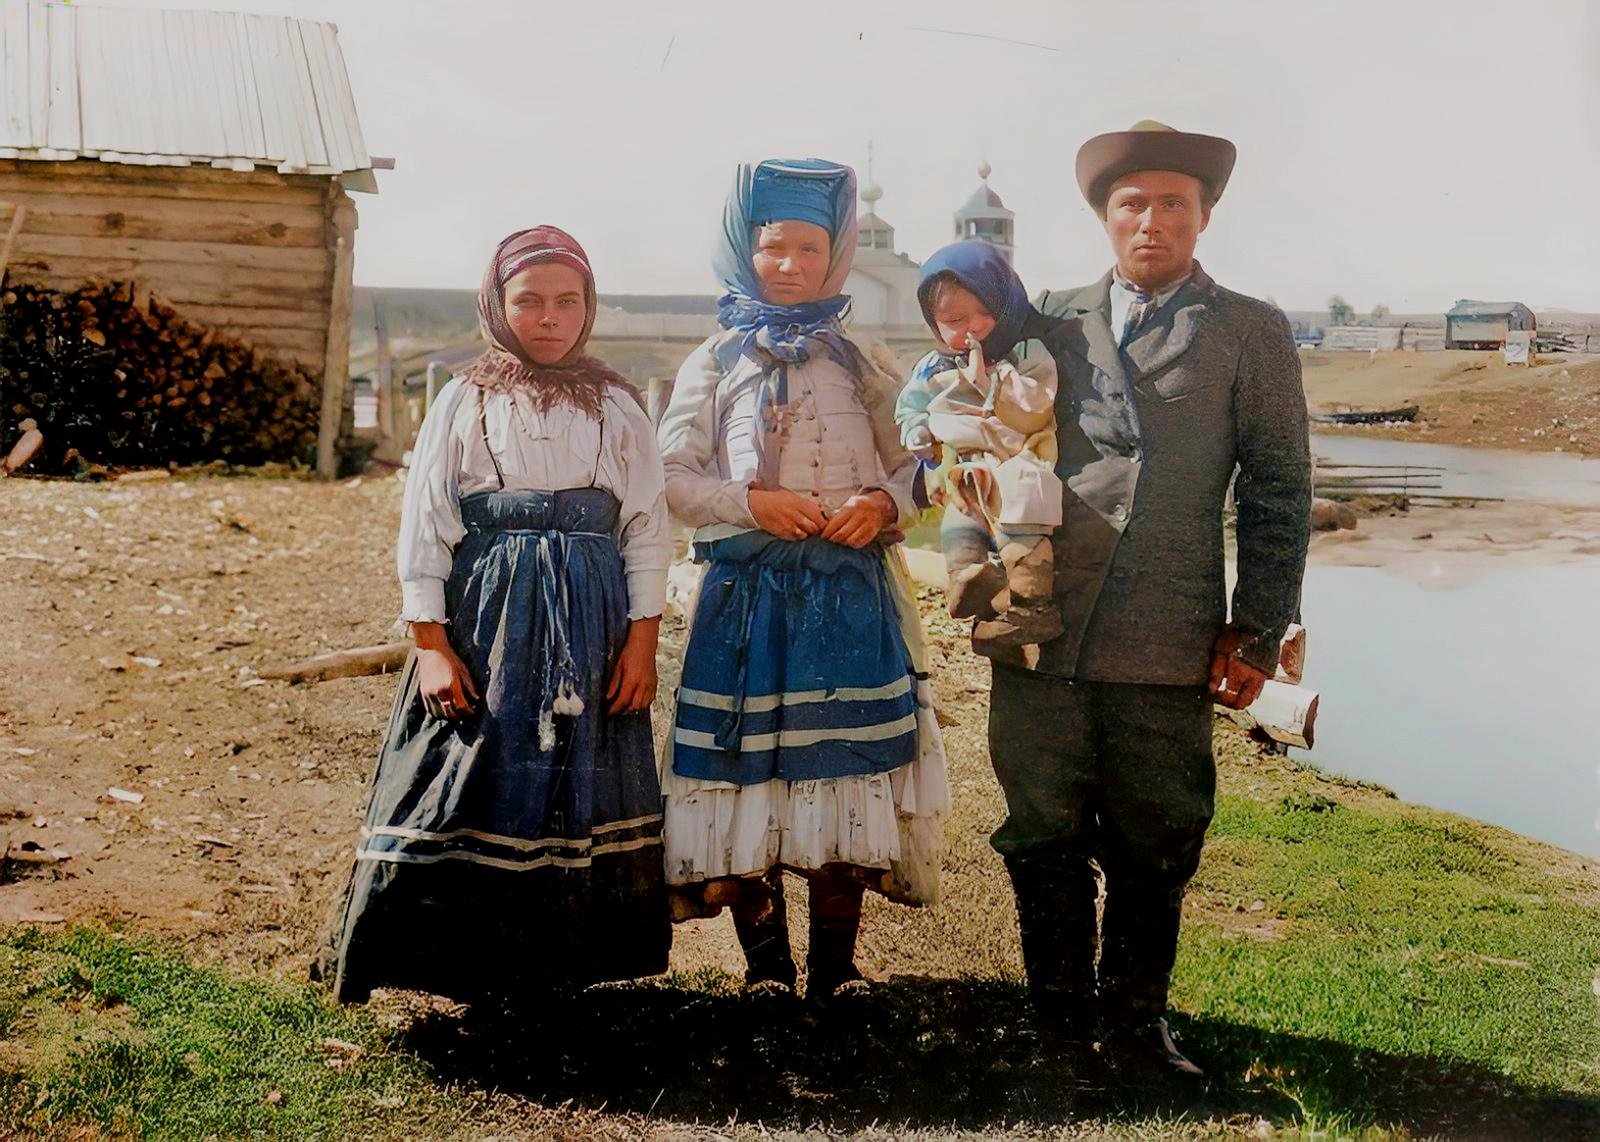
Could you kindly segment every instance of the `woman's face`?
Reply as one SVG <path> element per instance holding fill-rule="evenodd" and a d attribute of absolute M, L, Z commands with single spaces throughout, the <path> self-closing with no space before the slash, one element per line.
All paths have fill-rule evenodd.
<path fill-rule="evenodd" d="M 771 223 L 758 227 L 752 263 L 762 287 L 764 300 L 776 305 L 796 305 L 819 300 L 827 277 L 831 251 L 828 231 L 816 224 L 791 220 Z"/>
<path fill-rule="evenodd" d="M 944 281 L 939 284 L 932 308 L 935 325 L 940 341 L 951 351 L 964 351 L 989 336 L 996 326 L 996 320 L 976 295 L 954 282 Z"/>
<path fill-rule="evenodd" d="M 581 336 L 587 316 L 584 279 L 578 271 L 566 265 L 546 263 L 531 265 L 514 276 L 504 286 L 504 302 L 508 323 L 528 359 L 540 365 L 555 364 L 567 356 Z"/>

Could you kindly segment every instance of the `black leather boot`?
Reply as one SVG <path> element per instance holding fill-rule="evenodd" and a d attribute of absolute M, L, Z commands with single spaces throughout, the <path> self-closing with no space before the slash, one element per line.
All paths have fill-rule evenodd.
<path fill-rule="evenodd" d="M 1101 1031 L 1101 1049 L 1110 1070 L 1120 1081 L 1129 1085 L 1197 1085 L 1204 1082 L 1204 1070 L 1181 1052 L 1165 1017 L 1141 1019 L 1127 1017 L 1107 1023 Z"/>
<path fill-rule="evenodd" d="M 1042 1036 L 1056 1046 L 1089 1045 L 1093 1043 L 1097 1011 L 1095 972 L 1097 882 L 1087 859 L 1066 853 L 1006 856 L 1006 865 L 1015 893 L 1025 971 L 1036 1022 Z"/>
<path fill-rule="evenodd" d="M 765 986 L 783 988 L 793 992 L 798 974 L 791 950 L 781 871 L 773 868 L 765 877 L 742 883 L 739 897 L 732 907 L 736 932 L 746 959 L 745 984 L 752 988 Z"/>
<path fill-rule="evenodd" d="M 845 986 L 865 979 L 854 963 L 854 953 L 860 925 L 864 885 L 843 873 L 826 869 L 810 876 L 808 976 L 806 991 L 807 1001 L 823 1004 L 839 995 Z"/>
<path fill-rule="evenodd" d="M 1122 1081 L 1133 1084 L 1196 1083 L 1203 1081 L 1204 1071 L 1180 1051 L 1166 1020 L 1169 981 L 1176 955 L 1184 887 L 1161 878 L 1118 874 L 1108 876 L 1100 959 L 1101 1045 L 1109 1067 Z"/>

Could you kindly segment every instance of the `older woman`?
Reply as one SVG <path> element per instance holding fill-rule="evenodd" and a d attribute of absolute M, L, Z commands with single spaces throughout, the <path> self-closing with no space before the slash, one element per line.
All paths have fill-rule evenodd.
<path fill-rule="evenodd" d="M 679 918 L 732 909 L 751 984 L 791 989 L 797 981 L 785 916 L 781 870 L 798 872 L 811 886 L 807 997 L 822 1000 L 861 977 L 853 960 L 863 893 L 868 887 L 909 903 L 928 902 L 936 895 L 940 815 L 949 804 L 943 754 L 926 687 L 921 630 L 894 541 L 913 510 L 910 487 L 918 462 L 902 447 L 892 414 L 896 382 L 869 362 L 840 325 L 849 301 L 840 292 L 856 248 L 855 177 L 850 168 L 818 160 L 770 161 L 740 168 L 726 207 L 716 269 L 724 286 L 719 331 L 685 361 L 659 429 L 671 511 L 695 529 L 695 557 L 706 564 L 685 658 L 664 789 L 666 866 Z"/>
<path fill-rule="evenodd" d="M 337 939 L 336 990 L 341 999 L 363 999 L 375 985 L 395 985 L 468 999 L 517 1000 L 556 982 L 578 984 L 658 973 L 666 968 L 670 929 L 661 869 L 661 806 L 648 710 L 656 688 L 655 653 L 670 547 L 662 468 L 650 425 L 629 382 L 583 352 L 597 312 L 593 275 L 580 244 L 558 229 L 540 226 L 502 241 L 485 275 L 478 308 L 489 349 L 440 393 L 420 432 L 405 493 L 398 556 L 404 611 L 416 643 L 388 726 Z"/>

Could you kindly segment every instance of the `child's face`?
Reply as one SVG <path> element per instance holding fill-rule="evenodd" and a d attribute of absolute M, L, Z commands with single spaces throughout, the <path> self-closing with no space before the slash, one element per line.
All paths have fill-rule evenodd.
<path fill-rule="evenodd" d="M 585 280 L 575 269 L 561 264 L 543 263 L 528 267 L 511 278 L 504 288 L 504 301 L 508 323 L 527 357 L 539 365 L 550 365 L 559 362 L 571 351 L 582 333 L 586 318 Z"/>
<path fill-rule="evenodd" d="M 988 336 L 995 328 L 996 320 L 975 294 L 954 283 L 945 283 L 938 291 L 933 308 L 934 321 L 938 337 L 948 350 L 965 351 Z"/>
<path fill-rule="evenodd" d="M 752 264 L 762 285 L 764 300 L 772 304 L 789 306 L 818 301 L 827 278 L 831 250 L 828 231 L 816 224 L 792 220 L 766 224 L 757 228 Z"/>

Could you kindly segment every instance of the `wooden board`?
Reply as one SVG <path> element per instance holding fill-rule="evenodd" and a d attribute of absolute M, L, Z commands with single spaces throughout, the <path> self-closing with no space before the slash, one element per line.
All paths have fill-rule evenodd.
<path fill-rule="evenodd" d="M 19 160 L 0 160 L 0 197 L 9 198 L 11 193 L 32 191 L 67 194 L 132 196 L 171 199 L 195 199 L 316 205 L 326 192 L 321 185 L 329 179 L 308 176 L 309 184 L 259 182 L 260 173 L 215 171 L 203 168 L 139 167 L 84 161 L 71 164 L 21 163 L 21 171 L 8 171 L 3 164 L 9 161 L 15 168 Z M 230 181 L 212 181 L 201 176 L 225 176 Z M 70 167 L 70 173 L 56 173 L 62 166 Z M 57 168 L 49 172 L 30 169 L 39 167 Z M 289 176 L 270 175 L 279 181 Z"/>
<path fill-rule="evenodd" d="M 26 192 L 11 194 L 9 202 L 29 208 L 35 232 L 60 236 L 165 239 L 247 245 L 322 248 L 326 231 L 319 211 L 307 206 L 270 203 L 240 203 L 211 200 L 183 201 Z M 0 219 L 10 211 L 0 202 Z"/>
<path fill-rule="evenodd" d="M 79 283 L 96 280 L 116 280 L 143 283 L 172 300 L 192 300 L 206 303 L 263 304 L 294 308 L 293 299 L 317 299 L 327 297 L 326 275 L 239 266 L 152 262 L 133 259 L 103 259 L 62 256 L 44 256 L 21 249 L 12 258 L 14 274 Z M 249 302 L 233 291 L 251 291 Z M 270 301 L 271 296 L 290 300 L 283 302 Z"/>
<path fill-rule="evenodd" d="M 112 236 L 66 236 L 40 233 L 31 225 L 17 244 L 17 257 L 51 260 L 58 258 L 88 258 L 100 261 L 128 260 L 139 264 L 159 263 L 192 264 L 206 266 L 248 267 L 251 271 L 262 270 L 287 271 L 315 278 L 324 277 L 330 264 L 330 254 L 323 248 L 283 248 L 210 242 L 131 238 Z"/>

